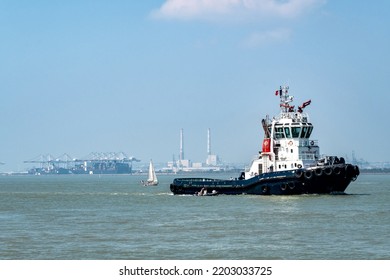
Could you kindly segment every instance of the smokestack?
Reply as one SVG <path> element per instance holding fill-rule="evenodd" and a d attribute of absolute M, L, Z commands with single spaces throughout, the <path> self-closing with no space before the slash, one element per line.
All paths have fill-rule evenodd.
<path fill-rule="evenodd" d="M 180 132 L 180 152 L 179 156 L 180 162 L 184 159 L 184 152 L 183 148 L 184 144 L 183 139 L 183 129 L 181 129 Z"/>
<path fill-rule="evenodd" d="M 208 128 L 208 132 L 207 143 L 207 154 L 210 155 L 211 155 L 211 141 L 210 132 L 210 128 Z"/>

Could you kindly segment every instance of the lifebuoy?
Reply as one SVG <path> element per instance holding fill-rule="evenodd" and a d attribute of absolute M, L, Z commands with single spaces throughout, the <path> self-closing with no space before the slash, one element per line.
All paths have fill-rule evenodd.
<path fill-rule="evenodd" d="M 311 179 L 313 174 L 311 170 L 306 170 L 304 174 L 305 178 L 309 180 L 310 179 Z"/>
<path fill-rule="evenodd" d="M 292 146 L 293 144 L 292 140 L 291 142 L 290 140 L 288 143 L 289 146 Z"/>
<path fill-rule="evenodd" d="M 314 140 L 310 141 L 310 145 L 313 146 L 314 145 L 314 141 L 312 141 Z"/>
<path fill-rule="evenodd" d="M 297 165 L 298 168 L 302 168 L 302 165 L 300 164 Z"/>

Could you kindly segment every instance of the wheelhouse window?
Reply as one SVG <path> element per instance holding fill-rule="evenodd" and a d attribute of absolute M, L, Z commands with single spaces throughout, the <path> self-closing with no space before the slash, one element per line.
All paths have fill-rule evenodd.
<path fill-rule="evenodd" d="M 275 130 L 275 135 L 276 139 L 278 139 L 285 138 L 284 131 L 283 133 L 283 128 L 281 127 L 276 127 Z"/>
<path fill-rule="evenodd" d="M 301 131 L 301 127 L 292 127 L 291 130 L 293 139 L 294 138 L 299 138 L 300 133 Z"/>
<path fill-rule="evenodd" d="M 309 126 L 308 129 L 308 130 L 306 134 L 306 138 L 309 138 L 312 132 L 313 128 L 313 126 Z"/>
<path fill-rule="evenodd" d="M 285 135 L 287 138 L 291 138 L 290 128 L 288 127 L 284 127 Z"/>
<path fill-rule="evenodd" d="M 291 138 L 291 132 L 290 127 L 285 127 L 284 130 L 284 132 L 287 138 Z"/>
<path fill-rule="evenodd" d="M 304 126 L 302 127 L 301 138 L 306 138 L 306 134 L 308 130 L 308 127 L 306 126 Z"/>

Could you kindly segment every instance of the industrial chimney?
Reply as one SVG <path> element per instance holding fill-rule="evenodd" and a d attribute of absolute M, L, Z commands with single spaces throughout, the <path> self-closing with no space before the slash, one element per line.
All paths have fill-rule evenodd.
<path fill-rule="evenodd" d="M 180 132 L 180 152 L 179 156 L 180 164 L 184 159 L 184 149 L 183 134 L 183 129 L 181 129 Z"/>
<path fill-rule="evenodd" d="M 207 154 L 210 155 L 211 155 L 211 143 L 210 132 L 210 128 L 208 128 L 207 144 Z"/>

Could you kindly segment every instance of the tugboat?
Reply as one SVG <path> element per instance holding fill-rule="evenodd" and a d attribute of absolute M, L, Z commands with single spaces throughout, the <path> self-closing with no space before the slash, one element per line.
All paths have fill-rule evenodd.
<path fill-rule="evenodd" d="M 320 156 L 318 141 L 310 138 L 314 126 L 310 121 L 308 115 L 303 112 L 304 108 L 311 104 L 311 100 L 306 101 L 297 109 L 291 104 L 294 97 L 288 94 L 289 86 L 282 86 L 274 94 L 280 97 L 280 114 L 271 120 L 268 116 L 261 121 L 264 132 L 264 138 L 262 144 L 262 150 L 257 158 L 253 160 L 249 169 L 242 172 L 238 178 L 228 179 L 192 178 L 175 178 L 170 186 L 170 190 L 176 195 L 218 194 L 233 195 L 245 194 L 256 195 L 286 195 L 309 194 L 328 194 L 343 193 L 351 181 L 355 181 L 360 173 L 358 166 L 346 163 L 344 157 L 330 156 Z"/>

